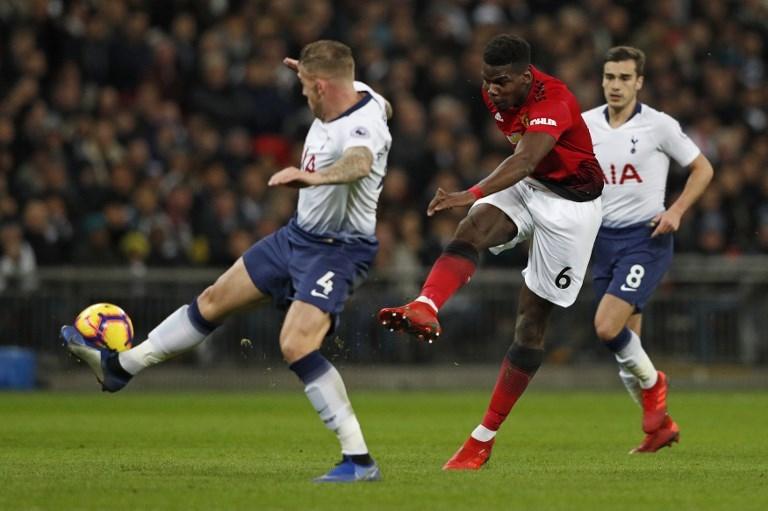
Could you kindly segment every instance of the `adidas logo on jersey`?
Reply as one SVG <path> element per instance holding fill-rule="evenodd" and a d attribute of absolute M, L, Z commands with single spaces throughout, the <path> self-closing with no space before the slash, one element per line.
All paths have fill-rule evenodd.
<path fill-rule="evenodd" d="M 498 112 L 497 111 L 494 118 L 496 121 L 503 122 L 504 120 L 500 113 Z"/>
<path fill-rule="evenodd" d="M 557 126 L 557 122 L 554 120 L 550 118 L 545 118 L 541 117 L 543 118 L 535 118 L 530 120 L 529 122 L 529 126 L 538 125 L 542 125 Z"/>

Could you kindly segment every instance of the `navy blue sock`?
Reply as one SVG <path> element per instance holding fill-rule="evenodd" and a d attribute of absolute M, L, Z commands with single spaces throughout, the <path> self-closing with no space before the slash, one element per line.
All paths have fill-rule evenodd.
<path fill-rule="evenodd" d="M 313 381 L 330 369 L 333 365 L 317 350 L 308 354 L 290 365 L 289 369 L 293 371 L 302 381 L 305 385 Z"/>
<path fill-rule="evenodd" d="M 119 378 L 126 381 L 130 380 L 133 376 L 124 369 L 120 363 L 118 353 L 110 353 L 105 360 L 105 364 L 108 370 L 114 375 Z"/>
<path fill-rule="evenodd" d="M 631 335 L 630 330 L 625 326 L 619 333 L 619 334 L 610 341 L 606 342 L 605 345 L 608 349 L 615 353 L 617 353 L 627 346 L 631 339 Z"/>
<path fill-rule="evenodd" d="M 202 316 L 197 303 L 197 297 L 195 297 L 190 304 L 187 311 L 188 312 L 188 316 L 194 327 L 203 334 L 209 334 L 218 327 L 220 323 L 213 322 L 206 319 Z"/>
<path fill-rule="evenodd" d="M 349 456 L 353 463 L 358 465 L 369 466 L 373 464 L 374 462 L 373 458 L 371 457 L 369 453 L 358 455 L 351 455 Z"/>

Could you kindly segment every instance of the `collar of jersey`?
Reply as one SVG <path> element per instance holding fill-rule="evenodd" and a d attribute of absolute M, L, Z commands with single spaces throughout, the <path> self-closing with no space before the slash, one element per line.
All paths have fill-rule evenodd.
<path fill-rule="evenodd" d="M 371 94 L 365 91 L 365 96 L 356 103 L 351 107 L 335 118 L 331 120 L 326 122 L 326 124 L 333 122 L 339 119 L 349 115 L 366 105 L 369 101 L 373 98 Z"/>
<path fill-rule="evenodd" d="M 636 105 L 634 110 L 630 116 L 625 122 L 624 124 L 625 124 L 630 121 L 633 117 L 641 112 L 642 106 L 642 102 L 638 101 L 637 100 Z M 604 116 L 607 122 L 610 124 L 610 122 L 608 110 L 608 106 L 606 106 L 603 111 Z"/>

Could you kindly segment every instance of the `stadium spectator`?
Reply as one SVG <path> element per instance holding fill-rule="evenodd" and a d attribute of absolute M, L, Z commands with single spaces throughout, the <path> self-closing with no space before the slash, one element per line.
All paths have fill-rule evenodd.
<path fill-rule="evenodd" d="M 593 77 L 607 48 L 628 43 L 649 53 L 643 99 L 676 118 L 717 169 L 710 196 L 694 207 L 677 240 L 676 251 L 731 255 L 768 252 L 764 236 L 768 192 L 762 174 L 768 155 L 767 67 L 768 7 L 764 2 L 651 1 L 631 10 L 625 3 L 594 0 L 586 2 L 330 1 L 263 2 L 254 0 L 206 2 L 131 0 L 87 1 L 6 2 L 0 10 L 0 220 L 21 223 L 31 201 L 34 215 L 48 218 L 47 230 L 62 241 L 54 258 L 32 230 L 24 231 L 41 265 L 80 263 L 86 249 L 73 250 L 71 239 L 102 243 L 108 257 L 99 263 L 128 264 L 115 230 L 101 241 L 100 218 L 106 205 L 118 198 L 127 209 L 127 225 L 117 233 L 142 232 L 149 242 L 146 264 L 227 265 L 227 243 L 214 251 L 210 219 L 217 218 L 210 169 L 223 169 L 239 220 L 230 242 L 236 246 L 249 237 L 257 240 L 283 223 L 293 207 L 293 193 L 268 194 L 254 181 L 298 160 L 309 122 L 296 79 L 279 61 L 311 40 L 326 36 L 350 43 L 359 62 L 358 75 L 394 102 L 391 196 L 386 188 L 380 207 L 380 218 L 397 218 L 404 210 L 422 211 L 436 184 L 454 183 L 457 189 L 477 181 L 504 157 L 507 142 L 496 134 L 478 94 L 482 45 L 498 32 L 512 31 L 530 40 L 541 68 L 564 79 L 586 110 L 602 101 Z M 392 236 L 398 253 L 411 252 L 407 260 L 424 260 L 408 229 L 394 222 Z M 428 244 L 441 239 L 442 220 L 425 218 L 419 227 Z M 669 195 L 675 196 L 684 186 L 685 172 L 672 168 Z M 150 200 L 135 190 L 153 189 L 155 207 L 136 202 Z M 519 265 L 525 257 L 511 256 L 494 264 Z M 147 215 L 165 219 L 148 223 Z"/>
<path fill-rule="evenodd" d="M 34 290 L 37 284 L 36 275 L 37 266 L 34 252 L 29 243 L 24 240 L 21 227 L 17 223 L 7 222 L 0 226 L 0 247 L 2 251 L 0 255 L 0 292 L 10 287 L 24 291 Z"/>

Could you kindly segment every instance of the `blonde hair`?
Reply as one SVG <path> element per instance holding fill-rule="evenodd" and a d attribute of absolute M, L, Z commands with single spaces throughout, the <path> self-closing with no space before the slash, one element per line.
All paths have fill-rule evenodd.
<path fill-rule="evenodd" d="M 299 63 L 306 69 L 308 73 L 328 78 L 343 78 L 354 79 L 354 62 L 351 49 L 346 45 L 337 41 L 329 40 L 319 40 L 306 45 L 302 50 L 300 54 Z"/>

